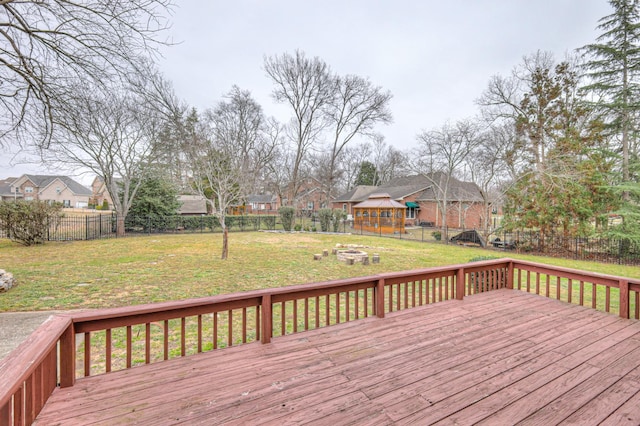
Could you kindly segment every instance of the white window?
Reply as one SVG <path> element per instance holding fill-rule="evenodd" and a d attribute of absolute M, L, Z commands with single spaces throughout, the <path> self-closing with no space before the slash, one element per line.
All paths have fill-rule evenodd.
<path fill-rule="evenodd" d="M 412 207 L 410 207 L 406 209 L 406 218 L 409 219 L 415 219 L 416 217 L 416 209 Z"/>
<path fill-rule="evenodd" d="M 25 193 L 33 193 L 33 187 L 28 186 L 26 187 L 25 188 Z"/>
<path fill-rule="evenodd" d="M 69 200 L 63 200 L 63 206 L 67 208 L 71 206 L 71 201 Z"/>
<path fill-rule="evenodd" d="M 34 198 L 30 196 L 26 196 L 25 199 L 25 201 L 32 201 L 33 199 Z"/>

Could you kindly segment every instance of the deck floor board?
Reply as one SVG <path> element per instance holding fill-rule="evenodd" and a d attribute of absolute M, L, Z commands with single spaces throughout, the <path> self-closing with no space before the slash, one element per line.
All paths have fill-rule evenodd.
<path fill-rule="evenodd" d="M 640 322 L 518 291 L 498 290 L 467 297 L 462 301 L 452 300 L 388 314 L 385 319 L 371 318 L 276 338 L 269 345 L 251 344 L 186 357 L 78 380 L 72 388 L 56 389 L 38 417 L 37 425 L 190 424 L 363 424 L 510 424 L 518 422 L 525 424 L 640 424 Z"/>

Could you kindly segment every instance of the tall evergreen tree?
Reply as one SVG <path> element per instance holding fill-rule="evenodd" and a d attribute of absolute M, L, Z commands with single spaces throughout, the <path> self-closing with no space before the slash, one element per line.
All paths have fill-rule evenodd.
<path fill-rule="evenodd" d="M 622 156 L 622 177 L 625 182 L 630 180 L 630 148 L 637 149 L 632 140 L 635 129 L 634 117 L 640 110 L 640 0 L 609 0 L 614 12 L 600 19 L 597 28 L 603 32 L 593 44 L 586 45 L 582 50 L 590 57 L 585 66 L 587 76 L 591 82 L 583 88 L 600 96 L 597 105 L 608 116 L 610 127 L 620 136 Z"/>

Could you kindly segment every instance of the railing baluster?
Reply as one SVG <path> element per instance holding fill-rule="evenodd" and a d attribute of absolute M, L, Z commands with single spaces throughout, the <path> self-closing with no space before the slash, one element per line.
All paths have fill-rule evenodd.
<path fill-rule="evenodd" d="M 605 293 L 605 310 L 607 313 L 610 312 L 610 292 L 611 288 L 608 286 L 606 286 Z"/>
<path fill-rule="evenodd" d="M 336 314 L 335 319 L 335 323 L 338 324 L 340 323 L 340 294 L 336 292 L 335 296 Z"/>
<path fill-rule="evenodd" d="M 197 316 L 197 353 L 201 353 L 202 351 L 202 315 L 200 314 L 198 315 Z"/>
<path fill-rule="evenodd" d="M 568 279 L 567 292 L 567 301 L 568 303 L 572 303 L 572 279 L 570 278 Z"/>
<path fill-rule="evenodd" d="M 546 287 L 545 294 L 548 299 L 550 292 L 550 278 L 549 274 L 546 274 Z"/>
<path fill-rule="evenodd" d="M 359 302 L 360 298 L 360 290 L 356 290 L 354 296 L 354 302 L 355 320 L 360 319 L 360 306 Z"/>
<path fill-rule="evenodd" d="M 330 298 L 328 294 L 326 295 L 325 296 L 325 326 L 329 326 L 330 324 Z"/>
<path fill-rule="evenodd" d="M 536 294 L 539 295 L 540 293 L 540 273 L 536 273 Z"/>
<path fill-rule="evenodd" d="M 596 309 L 597 305 L 597 288 L 596 283 L 592 283 L 592 308 L 595 309 Z"/>
<path fill-rule="evenodd" d="M 284 336 L 286 333 L 286 303 L 283 301 L 281 304 L 281 334 L 279 335 Z"/>
<path fill-rule="evenodd" d="M 169 322 L 168 320 L 164 320 L 163 325 L 163 356 L 164 360 L 168 360 L 169 354 Z"/>
<path fill-rule="evenodd" d="M 293 332 L 296 333 L 298 332 L 298 303 L 297 299 L 293 299 Z"/>
<path fill-rule="evenodd" d="M 560 276 L 557 276 L 556 279 L 556 299 L 559 300 L 561 299 L 561 280 Z"/>
<path fill-rule="evenodd" d="M 246 343 L 247 341 L 247 308 L 243 306 L 242 311 L 242 343 Z"/>
<path fill-rule="evenodd" d="M 215 312 L 213 315 L 213 349 L 217 349 L 218 347 L 218 312 Z"/>
<path fill-rule="evenodd" d="M 91 360 L 91 343 L 90 332 L 85 332 L 84 335 L 84 376 L 86 377 L 90 376 Z"/>
<path fill-rule="evenodd" d="M 368 301 L 369 297 L 368 298 L 369 290 L 370 289 L 364 289 L 363 295 L 364 299 L 363 301 L 364 307 L 364 318 L 367 318 L 369 314 L 369 305 Z"/>
<path fill-rule="evenodd" d="M 255 314 L 255 318 L 256 342 L 260 342 L 261 340 L 261 320 L 260 305 L 256 306 L 255 306 L 254 310 Z"/>
<path fill-rule="evenodd" d="M 181 324 L 180 341 L 181 355 L 183 358 L 186 354 L 186 317 L 181 317 Z"/>
<path fill-rule="evenodd" d="M 351 313 L 350 304 L 350 293 L 351 292 L 347 291 L 345 293 L 345 322 L 349 322 L 350 320 L 350 311 Z"/>
<path fill-rule="evenodd" d="M 150 323 L 148 322 L 146 323 L 145 324 L 145 363 L 148 364 L 150 363 L 151 353 L 151 332 Z"/>
<path fill-rule="evenodd" d="M 582 280 L 580 280 L 579 289 L 579 304 L 582 306 L 584 306 L 584 281 Z"/>
<path fill-rule="evenodd" d="M 111 372 L 112 364 L 112 332 L 111 328 L 107 328 L 105 334 L 105 357 L 106 373 Z"/>
<path fill-rule="evenodd" d="M 228 322 L 227 339 L 227 343 L 228 347 L 234 346 L 233 345 L 233 312 L 232 310 L 228 310 Z"/>
<path fill-rule="evenodd" d="M 126 368 L 131 368 L 132 358 L 132 329 L 131 325 L 130 325 L 126 327 Z"/>
<path fill-rule="evenodd" d="M 309 307 L 308 298 L 305 298 L 304 301 L 304 329 L 305 331 L 309 330 Z"/>

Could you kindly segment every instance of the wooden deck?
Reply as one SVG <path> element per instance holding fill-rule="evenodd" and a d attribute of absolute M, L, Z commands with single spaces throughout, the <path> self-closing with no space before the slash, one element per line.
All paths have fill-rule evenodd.
<path fill-rule="evenodd" d="M 55 390 L 38 417 L 37 425 L 142 424 L 206 424 L 373 424 L 518 424 L 640 424 L 640 322 L 515 290 L 498 290 L 390 314 L 385 319 L 370 318 L 274 339 L 269 345 L 254 343 L 77 380 L 74 386 Z"/>

